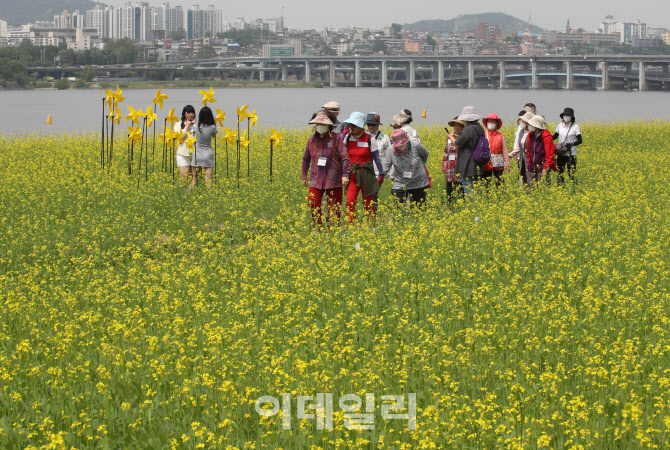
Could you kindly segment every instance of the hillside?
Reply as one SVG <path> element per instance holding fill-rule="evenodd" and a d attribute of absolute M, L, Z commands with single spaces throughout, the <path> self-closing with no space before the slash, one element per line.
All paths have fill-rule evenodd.
<path fill-rule="evenodd" d="M 461 15 L 455 18 L 446 20 L 441 19 L 425 20 L 403 25 L 403 30 L 414 31 L 439 32 L 461 32 L 474 30 L 476 23 L 485 22 L 491 25 L 501 25 L 503 34 L 509 34 L 528 30 L 528 22 L 504 13 L 492 12 L 494 13 L 488 13 Z M 542 28 L 533 25 L 533 32 L 541 32 Z"/>
<path fill-rule="evenodd" d="M 33 22 L 46 20 L 53 21 L 53 16 L 60 13 L 69 7 L 71 11 L 79 10 L 83 13 L 86 10 L 94 8 L 97 3 L 90 0 L 22 0 L 19 7 L 13 2 L 12 1 L 0 1 L 0 18 L 12 25 L 20 25 Z"/>

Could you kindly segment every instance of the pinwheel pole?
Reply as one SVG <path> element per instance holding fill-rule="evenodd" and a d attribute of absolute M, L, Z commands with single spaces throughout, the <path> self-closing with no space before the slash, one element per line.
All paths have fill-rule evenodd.
<path fill-rule="evenodd" d="M 104 163 L 105 141 L 105 103 L 106 99 L 104 97 L 102 100 L 102 112 L 101 135 L 101 166 L 104 170 Z"/>
<path fill-rule="evenodd" d="M 270 138 L 270 183 L 274 182 L 273 181 L 273 156 L 274 140 Z"/>
<path fill-rule="evenodd" d="M 166 155 L 166 143 L 167 135 L 166 137 L 167 131 L 167 118 L 165 118 L 164 121 L 164 129 L 166 130 L 166 134 L 163 135 L 162 150 L 162 154 L 161 171 L 165 173 L 166 167 L 165 169 Z"/>
<path fill-rule="evenodd" d="M 250 127 L 250 123 L 251 117 L 247 115 L 247 136 L 248 140 L 247 147 L 247 167 L 248 171 L 247 176 L 249 180 L 250 177 L 250 144 L 251 140 Z"/>
<path fill-rule="evenodd" d="M 237 142 L 236 140 L 237 146 L 237 186 L 239 189 L 240 169 L 240 124 L 241 120 L 239 115 L 238 113 L 237 134 Z"/>
<path fill-rule="evenodd" d="M 214 179 L 216 183 L 217 167 L 217 147 L 218 133 L 214 135 Z"/>
<path fill-rule="evenodd" d="M 105 165 L 105 157 L 108 162 L 109 162 L 109 150 L 110 146 L 109 135 L 110 137 L 109 130 L 109 118 L 114 116 L 106 115 L 105 118 L 105 149 L 103 153 L 104 156 L 103 161 L 102 168 L 104 171 Z"/>
<path fill-rule="evenodd" d="M 128 171 L 129 176 L 132 175 L 132 158 L 134 147 L 134 142 L 131 143 L 129 139 L 128 142 L 127 146 L 128 164 Z"/>
<path fill-rule="evenodd" d="M 148 129 L 147 120 L 145 117 L 143 128 L 144 128 L 143 133 L 143 140 L 142 140 L 145 152 L 145 181 L 148 181 L 148 140 L 145 144 L 145 141 L 144 136 L 147 136 L 148 132 Z M 141 153 L 140 155 L 140 166 L 141 164 Z"/>
<path fill-rule="evenodd" d="M 114 140 L 114 127 L 115 123 L 113 118 L 112 122 L 111 131 L 110 146 L 109 151 L 108 168 L 108 172 L 111 171 L 113 154 Z"/>

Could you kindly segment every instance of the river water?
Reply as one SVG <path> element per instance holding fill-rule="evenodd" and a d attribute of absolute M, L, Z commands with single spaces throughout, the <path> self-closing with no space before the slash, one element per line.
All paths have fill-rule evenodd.
<path fill-rule="evenodd" d="M 215 89 L 216 104 L 210 105 L 226 112 L 227 118 L 224 124 L 229 127 L 236 127 L 236 106 L 249 105 L 249 110 L 256 108 L 260 127 L 304 127 L 311 114 L 327 101 L 336 100 L 342 105 L 340 120 L 344 120 L 351 111 L 380 112 L 383 124 L 388 124 L 392 116 L 405 107 L 413 111 L 416 125 L 444 124 L 459 114 L 464 105 L 473 105 L 480 114 L 496 113 L 508 122 L 516 119 L 516 115 L 526 102 L 536 103 L 539 113 L 546 116 L 549 122 L 556 122 L 565 107 L 573 107 L 578 121 L 612 121 L 646 119 L 670 119 L 670 94 L 663 92 L 584 91 L 467 89 L 391 88 L 256 88 L 230 89 Z M 0 134 L 19 133 L 81 132 L 99 130 L 101 123 L 102 100 L 105 95 L 103 90 L 34 90 L 30 91 L 0 91 Z M 175 106 L 178 117 L 184 104 L 191 104 L 200 109 L 202 96 L 196 89 L 167 89 L 162 92 L 169 96 L 162 111 L 157 113 L 161 125 L 169 109 Z M 126 117 L 127 107 L 146 108 L 154 97 L 155 90 L 140 89 L 134 90 L 128 89 L 123 92 L 124 98 L 122 113 Z M 420 117 L 424 108 L 428 114 L 426 120 Z M 46 123 L 48 114 L 52 116 L 52 125 Z"/>

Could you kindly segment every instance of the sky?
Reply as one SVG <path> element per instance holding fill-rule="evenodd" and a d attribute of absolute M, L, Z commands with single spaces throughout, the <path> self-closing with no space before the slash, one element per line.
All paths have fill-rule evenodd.
<path fill-rule="evenodd" d="M 307 29 L 340 28 L 351 26 L 380 29 L 394 22 L 404 24 L 426 19 L 450 19 L 459 15 L 489 12 L 502 12 L 526 21 L 531 13 L 533 24 L 549 29 L 564 28 L 569 17 L 572 28 L 596 29 L 606 15 L 612 15 L 619 20 L 629 22 L 639 20 L 651 27 L 670 27 L 670 15 L 667 0 L 642 0 L 633 3 L 629 0 L 585 1 L 565 0 L 561 1 L 527 0 L 510 1 L 492 0 L 479 0 L 471 2 L 460 2 L 440 0 L 386 0 L 379 2 L 366 2 L 358 0 L 315 1 L 291 0 L 251 0 L 234 2 L 227 0 L 211 0 L 197 1 L 144 0 L 152 6 L 158 6 L 164 1 L 168 1 L 173 6 L 190 7 L 197 3 L 203 9 L 212 4 L 223 11 L 229 22 L 234 22 L 236 17 L 244 17 L 248 22 L 258 18 L 280 17 L 283 8 L 286 26 L 291 29 Z M 125 0 L 106 0 L 107 4 L 122 5 Z"/>

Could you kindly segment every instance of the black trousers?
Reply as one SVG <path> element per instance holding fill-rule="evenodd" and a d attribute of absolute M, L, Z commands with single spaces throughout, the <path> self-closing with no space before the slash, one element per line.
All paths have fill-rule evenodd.
<path fill-rule="evenodd" d="M 564 174 L 567 168 L 568 175 L 571 180 L 576 184 L 576 169 L 577 161 L 576 156 L 568 155 L 570 156 L 563 156 L 559 155 L 557 158 L 557 165 L 558 169 L 557 184 L 561 186 L 564 182 Z"/>
<path fill-rule="evenodd" d="M 496 187 L 499 187 L 502 182 L 502 178 L 501 178 L 504 170 L 495 170 L 491 171 L 483 171 L 482 173 L 482 177 L 481 177 L 486 187 L 488 188 L 492 177 L 495 176 L 495 183 Z"/>
<path fill-rule="evenodd" d="M 414 189 L 410 189 L 400 190 L 392 189 L 392 195 L 396 198 L 398 206 L 404 206 L 407 198 L 409 198 L 410 206 L 415 205 L 419 207 L 424 203 L 426 199 L 426 195 L 425 188 L 418 188 Z"/>
<path fill-rule="evenodd" d="M 454 200 L 454 195 L 460 195 L 463 199 L 464 195 L 462 188 L 461 182 L 453 182 L 447 181 L 446 185 L 447 201 L 449 207 L 453 206 Z"/>

